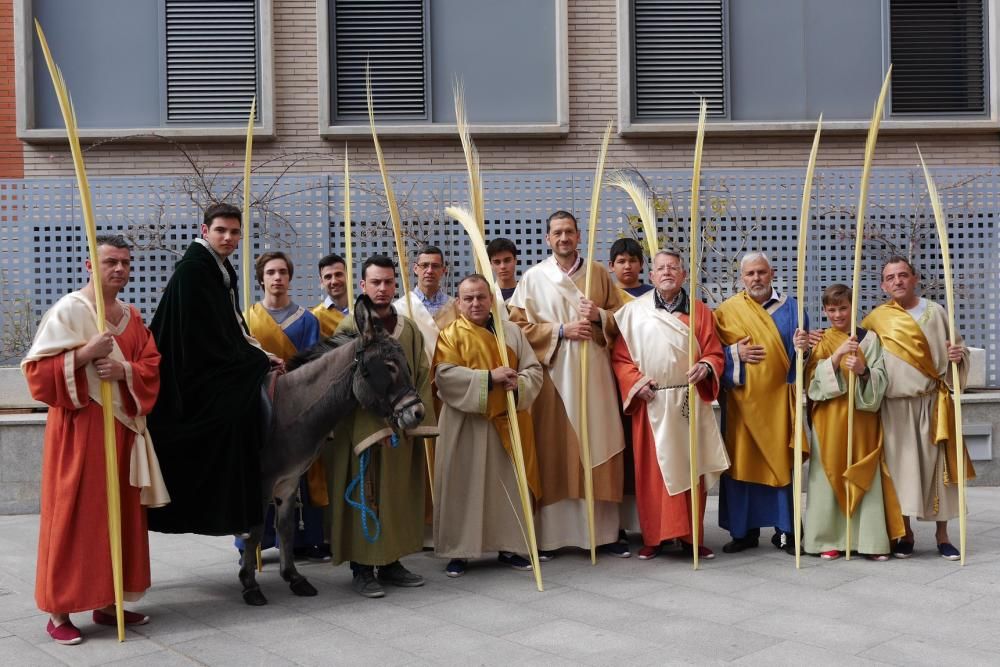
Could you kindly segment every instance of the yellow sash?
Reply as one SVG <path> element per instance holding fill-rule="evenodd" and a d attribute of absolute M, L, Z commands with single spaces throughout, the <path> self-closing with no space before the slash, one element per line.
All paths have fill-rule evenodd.
<path fill-rule="evenodd" d="M 298 351 L 281 327 L 259 302 L 252 305 L 250 309 L 243 314 L 252 336 L 257 339 L 264 349 L 286 361 L 292 358 Z M 317 507 L 322 507 L 329 504 L 325 470 L 322 466 L 321 460 L 317 459 L 307 471 L 306 476 L 310 497 L 310 504 Z"/>
<path fill-rule="evenodd" d="M 766 358 L 762 363 L 745 365 L 745 385 L 727 389 L 725 393 L 726 420 L 724 438 L 731 463 L 729 473 L 733 479 L 779 487 L 791 484 L 794 386 L 787 383 L 790 362 L 782 340 L 771 316 L 743 291 L 724 302 L 715 312 L 717 328 L 722 345 L 730 346 L 749 335 L 751 344 L 764 345 Z"/>
<path fill-rule="evenodd" d="M 850 513 L 854 514 L 865 494 L 870 488 L 876 472 L 881 473 L 887 532 L 892 539 L 905 534 L 900 507 L 891 478 L 883 461 L 883 441 L 879 414 L 855 410 L 851 468 L 847 468 L 847 394 L 828 400 L 810 403 L 810 412 L 813 431 L 820 443 L 821 459 L 825 473 L 842 511 L 847 507 L 845 479 L 852 485 Z M 846 333 L 831 327 L 827 329 L 808 360 L 805 375 L 806 387 L 811 383 L 819 362 L 832 356 L 848 337 Z M 842 361 L 840 370 L 844 378 L 848 377 L 848 370 Z M 859 350 L 858 355 L 864 360 L 864 354 Z"/>
<path fill-rule="evenodd" d="M 920 371 L 923 375 L 937 384 L 937 399 L 931 414 L 931 433 L 935 443 L 946 447 L 945 459 L 944 484 L 957 483 L 957 455 L 955 449 L 955 420 L 953 399 L 947 384 L 938 372 L 933 357 L 930 345 L 916 320 L 904 309 L 894 302 L 889 302 L 874 309 L 862 322 L 862 326 L 877 333 L 885 349 Z M 968 479 L 975 479 L 975 472 L 966 448 L 964 455 Z"/>
<path fill-rule="evenodd" d="M 345 315 L 336 308 L 327 308 L 322 302 L 310 310 L 316 316 L 319 321 L 320 327 L 320 336 L 325 339 L 332 335 Z"/>
<path fill-rule="evenodd" d="M 455 322 L 439 335 L 435 356 L 435 364 L 446 363 L 478 370 L 491 370 L 501 365 L 499 350 L 495 336 L 487 328 L 476 325 L 461 315 Z M 529 410 L 519 410 L 517 415 L 529 488 L 536 499 L 541 498 L 541 484 L 536 455 L 533 428 Z M 486 416 L 496 430 L 508 454 L 512 456 L 512 447 L 508 421 L 505 391 L 498 386 L 488 392 Z M 517 369 L 519 361 L 516 353 L 508 345 L 508 356 L 511 367 Z"/>

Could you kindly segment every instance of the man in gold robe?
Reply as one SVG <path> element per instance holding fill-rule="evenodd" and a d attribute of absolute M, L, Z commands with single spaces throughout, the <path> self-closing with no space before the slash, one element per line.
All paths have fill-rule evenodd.
<path fill-rule="evenodd" d="M 619 331 L 613 315 L 623 302 L 605 267 L 593 262 L 590 292 L 584 295 L 586 267 L 577 249 L 580 238 L 576 220 L 570 212 L 556 211 L 547 220 L 547 241 L 554 254 L 525 272 L 509 302 L 512 321 L 521 326 L 546 373 L 541 391 L 532 408 L 537 441 L 546 443 L 538 451 L 543 496 L 537 514 L 539 548 L 547 553 L 564 546 L 591 548 L 580 451 L 581 429 L 588 429 L 594 487 L 596 541 L 606 552 L 622 557 L 630 556 L 627 541 L 619 539 L 619 506 L 622 501 L 624 441 L 614 377 L 610 366 L 609 349 Z M 583 342 L 588 341 L 590 378 L 580 377 Z M 588 386 L 587 423 L 583 423 L 580 388 L 585 381 Z"/>
<path fill-rule="evenodd" d="M 433 369 L 436 392 L 442 403 L 439 419 L 440 432 L 435 453 L 434 545 L 437 555 L 450 558 L 445 574 L 452 577 L 463 575 L 469 558 L 478 558 L 487 552 L 499 552 L 499 562 L 521 570 L 531 570 L 531 562 L 516 553 L 526 549 L 522 527 L 526 519 L 517 498 L 518 486 L 512 459 L 506 391 L 514 391 L 529 487 L 534 499 L 541 498 L 532 422 L 528 409 L 541 388 L 543 372 L 526 338 L 514 323 L 502 322 L 510 366 L 503 366 L 495 334 L 495 322 L 491 311 L 494 300 L 486 280 L 479 274 L 470 274 L 459 283 L 457 301 L 460 317 L 442 331 L 438 339 Z"/>
<path fill-rule="evenodd" d="M 839 558 L 847 549 L 847 511 L 850 507 L 850 529 L 853 549 L 871 560 L 882 561 L 889 559 L 890 541 L 903 535 L 903 523 L 893 484 L 884 460 L 882 432 L 877 411 L 888 383 L 881 343 L 875 333 L 861 329 L 849 336 L 853 292 L 847 285 L 835 284 L 825 288 L 822 297 L 823 311 L 831 326 L 820 334 L 809 356 L 805 372 L 811 428 L 810 459 L 803 550 L 827 560 Z M 848 418 L 847 385 L 849 373 L 853 373 L 856 390 L 851 463 L 848 467 Z M 808 336 L 803 330 L 796 330 L 795 347 L 808 350 Z"/>
<path fill-rule="evenodd" d="M 775 528 L 772 545 L 794 555 L 792 486 L 792 430 L 795 374 L 793 336 L 797 326 L 797 304 L 792 297 L 778 292 L 772 285 L 774 273 L 767 255 L 753 251 L 741 258 L 740 269 L 744 290 L 722 303 L 715 313 L 719 337 L 725 349 L 723 413 L 723 434 L 732 467 L 720 478 L 719 525 L 731 533 L 732 540 L 723 547 L 724 552 L 733 553 L 758 546 L 760 528 L 770 526 Z"/>
<path fill-rule="evenodd" d="M 353 575 L 352 588 L 363 597 L 376 598 L 384 596 L 383 584 L 407 587 L 423 586 L 423 578 L 405 568 L 398 559 L 423 550 L 426 473 L 424 439 L 436 437 L 438 432 L 431 392 L 430 370 L 421 333 L 413 322 L 395 310 L 392 305 L 396 289 L 395 265 L 387 256 L 377 255 L 367 259 L 362 267 L 361 289 L 372 301 L 382 326 L 400 343 L 406 356 L 413 383 L 425 407 L 425 417 L 421 424 L 403 433 L 396 433 L 384 420 L 359 408 L 339 423 L 323 454 L 330 496 L 328 521 L 334 566 L 350 560 Z M 371 515 L 365 514 L 365 520 L 344 498 L 353 479 L 364 489 Z M 346 316 L 337 328 L 335 336 L 357 336 L 357 326 L 353 316 Z M 381 533 L 375 540 L 373 518 L 381 525 Z M 360 489 L 355 489 L 351 497 L 358 503 Z"/>
<path fill-rule="evenodd" d="M 398 313 L 410 318 L 412 313 L 412 320 L 419 328 L 423 337 L 429 364 L 433 358 L 437 339 L 441 331 L 458 317 L 455 300 L 441 289 L 441 282 L 447 271 L 442 250 L 435 246 L 426 246 L 420 250 L 413 265 L 417 285 L 410 291 L 408 304 L 405 296 L 397 300 L 393 305 Z"/>
<path fill-rule="evenodd" d="M 311 309 L 312 314 L 318 319 L 320 327 L 320 337 L 325 339 L 331 335 L 349 310 L 347 287 L 346 261 L 338 254 L 332 253 L 320 258 L 318 265 L 321 286 L 326 293 L 323 301 Z"/>
<path fill-rule="evenodd" d="M 243 314 L 250 332 L 263 349 L 286 362 L 298 353 L 303 352 L 319 342 L 320 324 L 314 314 L 293 302 L 289 293 L 290 284 L 294 274 L 294 264 L 284 252 L 273 251 L 260 254 L 255 263 L 255 277 L 264 294 L 263 298 Z M 317 562 L 328 562 L 330 558 L 329 546 L 324 542 L 322 518 L 327 499 L 325 472 L 320 461 L 315 461 L 299 485 L 299 519 L 294 545 L 283 545 L 293 548 L 296 555 Z M 273 504 L 267 511 L 261 545 L 264 549 L 277 546 Z M 243 539 L 238 537 L 235 544 L 242 551 Z"/>
<path fill-rule="evenodd" d="M 920 276 L 906 258 L 894 255 L 882 268 L 882 288 L 891 300 L 871 311 L 861 325 L 876 333 L 882 342 L 888 383 L 880 409 L 886 460 L 898 495 L 905 523 L 905 535 L 893 546 L 893 554 L 902 559 L 912 555 L 914 540 L 909 518 L 936 521 L 936 541 L 939 554 L 948 560 L 959 560 L 960 554 L 949 539 L 947 522 L 958 515 L 958 457 L 955 445 L 953 398 L 950 393 L 953 383 L 951 364 L 956 362 L 963 387 L 968 371 L 968 351 L 960 338 L 956 345 L 950 344 L 947 313 L 940 305 L 916 294 Z M 969 480 L 975 475 L 966 450 L 963 454 Z"/>

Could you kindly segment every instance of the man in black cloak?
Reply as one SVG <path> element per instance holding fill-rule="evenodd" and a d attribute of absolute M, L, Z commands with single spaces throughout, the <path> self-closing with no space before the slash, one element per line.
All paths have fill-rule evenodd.
<path fill-rule="evenodd" d="M 238 246 L 241 234 L 241 211 L 230 204 L 215 204 L 205 211 L 201 238 L 195 239 L 175 268 L 149 327 L 161 353 L 161 393 L 148 421 L 163 475 L 172 500 L 169 506 L 148 511 L 149 529 L 157 532 L 217 535 L 243 533 L 263 520 L 258 453 L 264 441 L 261 426 L 261 385 L 272 363 L 250 334 L 238 307 L 237 275 L 228 258 Z"/>

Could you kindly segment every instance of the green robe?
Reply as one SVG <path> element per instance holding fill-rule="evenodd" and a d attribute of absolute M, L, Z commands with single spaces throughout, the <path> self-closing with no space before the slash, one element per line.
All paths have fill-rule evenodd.
<path fill-rule="evenodd" d="M 267 355 L 248 340 L 245 323 L 235 308 L 237 291 L 236 273 L 227 259 L 220 267 L 214 255 L 205 247 L 195 241 L 178 262 L 149 325 L 161 355 L 160 371 L 161 391 L 147 422 L 172 503 L 164 507 L 149 510 L 149 529 L 157 532 L 217 535 L 240 533 L 263 521 L 259 463 L 259 452 L 263 438 L 260 413 L 261 383 L 270 368 Z M 222 271 L 229 275 L 230 287 L 226 287 Z"/>
<path fill-rule="evenodd" d="M 423 423 L 399 437 L 398 445 L 392 448 L 387 442 L 393 431 L 386 421 L 360 408 L 339 423 L 323 452 L 330 496 L 327 517 L 334 566 L 346 561 L 376 566 L 389 564 L 406 555 L 423 550 L 426 474 L 424 438 L 436 437 L 438 432 L 431 389 L 429 364 L 423 346 L 423 336 L 413 322 L 400 315 L 393 336 L 402 346 L 412 374 L 412 379 L 425 408 Z M 346 503 L 344 495 L 349 483 L 360 471 L 360 459 L 354 450 L 369 446 L 371 456 L 366 476 L 366 502 L 376 513 L 381 524 L 381 536 L 372 544 L 364 538 L 360 512 Z M 336 333 L 356 334 L 357 328 L 353 316 L 346 316 L 337 327 Z M 374 527 L 369 519 L 369 532 L 374 535 Z M 358 493 L 356 489 L 351 499 L 358 501 Z"/>
<path fill-rule="evenodd" d="M 846 516 L 837 501 L 822 463 L 821 444 L 814 432 L 810 431 L 811 452 L 809 465 L 807 507 L 804 520 L 803 549 L 808 553 L 816 554 L 833 550 L 846 551 Z M 877 472 L 873 476 L 870 487 L 851 517 L 852 551 L 864 554 L 889 554 L 890 547 L 881 474 Z M 888 382 L 880 341 L 874 333 L 868 333 L 860 344 L 871 373 L 867 381 L 856 379 L 855 409 L 871 412 L 878 410 Z M 808 398 L 812 401 L 834 400 L 846 396 L 847 386 L 842 372 L 833 368 L 831 358 L 825 358 L 819 362 L 807 389 Z"/>

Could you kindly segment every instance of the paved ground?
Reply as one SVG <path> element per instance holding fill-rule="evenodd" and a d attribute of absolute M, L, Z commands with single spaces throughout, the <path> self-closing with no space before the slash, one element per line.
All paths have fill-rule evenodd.
<path fill-rule="evenodd" d="M 688 561 L 666 556 L 650 561 L 602 557 L 594 568 L 581 552 L 569 553 L 543 565 L 546 592 L 536 593 L 531 576 L 486 562 L 456 581 L 444 577 L 442 561 L 421 553 L 404 562 L 429 580 L 421 589 L 391 589 L 382 600 L 363 600 L 350 591 L 348 568 L 306 563 L 301 568 L 321 592 L 316 598 L 295 598 L 279 580 L 275 563 L 267 565 L 261 581 L 271 603 L 260 609 L 242 604 L 233 551 L 227 538 L 151 535 L 154 587 L 134 608 L 153 616 L 151 624 L 128 632 L 125 644 L 117 644 L 113 628 L 92 625 L 87 614 L 73 617 L 87 638 L 81 646 L 65 647 L 52 643 L 44 631 L 45 616 L 36 611 L 32 596 L 37 529 L 37 516 L 0 517 L 0 665 L 26 665 L 253 665 L 604 664 L 628 666 L 651 664 L 891 664 L 1000 665 L 1000 489 L 970 488 L 970 555 L 964 568 L 932 554 L 933 526 L 918 525 L 916 556 L 908 561 L 870 562 L 862 560 L 824 562 L 806 556 L 797 572 L 792 558 L 766 545 L 743 554 L 719 556 L 694 573 Z M 725 537 L 716 527 L 708 530 L 708 544 L 718 551 Z M 710 499 L 708 524 L 715 524 L 715 502 Z"/>

